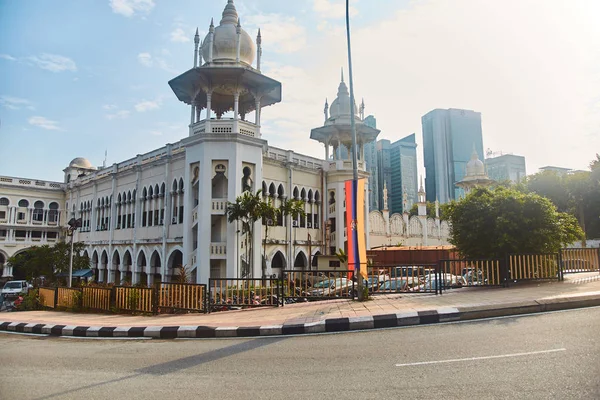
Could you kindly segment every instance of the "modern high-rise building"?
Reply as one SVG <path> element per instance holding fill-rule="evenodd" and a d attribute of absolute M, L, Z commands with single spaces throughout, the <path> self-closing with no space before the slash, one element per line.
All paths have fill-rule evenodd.
<path fill-rule="evenodd" d="M 422 117 L 423 142 L 424 161 L 426 172 L 426 185 L 427 201 L 439 200 L 441 204 L 460 198 L 463 194 L 463 190 L 454 184 L 464 179 L 466 163 L 470 160 L 473 149 L 477 152 L 479 159 L 483 159 L 483 146 L 481 122 L 481 114 L 475 111 L 458 109 L 434 109 Z"/>
<path fill-rule="evenodd" d="M 403 199 L 406 197 L 407 202 L 406 207 L 408 212 L 417 199 L 417 167 L 415 134 L 412 134 L 393 143 L 385 139 L 379 140 L 376 145 L 377 152 L 378 176 L 378 199 L 379 205 L 383 206 L 383 194 L 384 182 L 387 188 L 389 194 L 388 203 L 388 207 L 391 213 L 402 213 L 404 209 Z"/>
<path fill-rule="evenodd" d="M 377 156 L 376 141 L 373 141 L 364 145 L 364 151 L 366 166 L 366 170 L 370 173 L 368 201 L 369 210 L 379 210 L 379 196 L 378 173 Z M 376 123 L 376 119 L 373 115 L 369 115 L 363 120 L 364 124 L 372 128 L 377 128 Z"/>
<path fill-rule="evenodd" d="M 485 159 L 485 164 L 488 177 L 496 182 L 509 181 L 516 183 L 520 182 L 526 175 L 526 166 L 524 157 L 510 154 L 507 154 Z"/>

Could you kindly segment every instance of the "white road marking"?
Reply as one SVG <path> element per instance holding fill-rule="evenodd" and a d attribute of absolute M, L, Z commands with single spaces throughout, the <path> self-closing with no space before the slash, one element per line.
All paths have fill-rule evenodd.
<path fill-rule="evenodd" d="M 491 359 L 515 357 L 531 355 L 550 353 L 565 351 L 567 350 L 564 348 L 554 349 L 539 351 L 520 353 L 508 354 L 491 356 L 475 357 L 456 359 L 443 360 L 420 362 L 401 364 L 396 364 L 396 367 L 415 366 L 422 365 L 426 365 L 457 362 L 471 361 Z"/>

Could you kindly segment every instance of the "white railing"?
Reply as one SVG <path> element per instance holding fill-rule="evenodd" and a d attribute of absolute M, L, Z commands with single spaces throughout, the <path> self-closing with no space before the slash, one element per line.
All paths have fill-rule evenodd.
<path fill-rule="evenodd" d="M 329 161 L 329 170 L 349 170 L 353 169 L 352 160 L 332 160 L 334 161 Z M 358 160 L 357 165 L 358 169 L 364 171 L 365 169 L 365 165 L 364 161 Z"/>
<path fill-rule="evenodd" d="M 225 258 L 227 253 L 226 250 L 227 249 L 226 242 L 211 242 L 210 249 L 210 251 L 211 257 L 215 258 Z"/>
<path fill-rule="evenodd" d="M 330 216 L 331 214 L 335 214 L 336 209 L 335 204 L 336 203 L 329 205 L 329 212 Z"/>
<path fill-rule="evenodd" d="M 222 215 L 226 213 L 227 207 L 227 199 L 212 199 L 212 206 L 211 208 L 212 214 Z"/>
<path fill-rule="evenodd" d="M 191 125 L 190 127 L 191 135 L 207 133 L 222 133 L 226 134 L 231 133 L 237 133 L 253 137 L 259 136 L 259 128 L 254 124 L 247 121 L 237 120 L 238 132 L 234 132 L 235 121 L 232 119 L 218 119 L 210 118 L 210 132 L 207 132 L 207 120 L 202 120 Z"/>
<path fill-rule="evenodd" d="M 12 177 L 4 176 L 0 176 L 0 183 L 5 184 L 17 186 L 24 186 L 40 188 L 41 187 L 52 189 L 64 190 L 66 188 L 66 184 L 58 182 L 46 181 L 31 179 Z"/>

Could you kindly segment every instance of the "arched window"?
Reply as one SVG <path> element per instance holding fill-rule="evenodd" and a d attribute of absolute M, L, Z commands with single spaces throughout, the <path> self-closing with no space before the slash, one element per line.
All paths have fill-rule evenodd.
<path fill-rule="evenodd" d="M 53 202 L 49 204 L 48 222 L 51 223 L 57 223 L 58 221 L 58 210 L 59 206 L 57 202 Z"/>
<path fill-rule="evenodd" d="M 18 202 L 18 206 L 21 207 L 28 207 L 29 205 L 29 204 L 28 200 L 24 199 L 22 199 Z"/>
<path fill-rule="evenodd" d="M 43 207 L 44 209 L 44 203 L 39 200 L 34 203 L 33 220 L 33 221 L 38 222 L 43 222 L 44 218 L 44 212 Z"/>
<path fill-rule="evenodd" d="M 9 199 L 4 197 L 2 198 L 0 198 L 0 206 L 8 206 L 10 203 Z"/>

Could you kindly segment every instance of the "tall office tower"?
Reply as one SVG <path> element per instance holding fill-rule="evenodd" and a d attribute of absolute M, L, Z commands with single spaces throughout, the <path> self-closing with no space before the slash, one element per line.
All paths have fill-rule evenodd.
<path fill-rule="evenodd" d="M 379 196 L 378 173 L 376 141 L 374 141 L 369 143 L 365 144 L 364 149 L 366 168 L 370 174 L 369 183 L 369 189 L 368 200 L 369 210 L 379 210 Z M 369 115 L 364 120 L 365 125 L 376 129 L 376 119 L 373 115 Z"/>
<path fill-rule="evenodd" d="M 391 213 L 401 213 L 405 211 L 409 212 L 413 204 L 417 201 L 418 181 L 417 160 L 415 135 L 414 133 L 395 142 L 390 145 L 390 156 L 391 178 L 392 183 L 391 188 L 391 204 L 390 209 Z M 407 199 L 404 205 L 403 198 Z"/>
<path fill-rule="evenodd" d="M 463 190 L 454 184 L 464 178 L 466 165 L 470 158 L 474 147 L 480 159 L 483 159 L 483 147 L 481 121 L 481 113 L 469 110 L 453 109 L 445 110 L 441 109 L 435 109 L 424 115 L 422 119 L 424 161 L 426 172 L 426 186 L 427 200 L 432 202 L 437 199 L 441 204 L 459 198 L 464 194 Z"/>
<path fill-rule="evenodd" d="M 378 174 L 378 194 L 379 204 L 383 207 L 383 193 L 384 181 L 390 195 L 388 199 L 388 208 L 391 213 L 402 213 L 404 210 L 403 200 L 405 191 L 407 202 L 406 207 L 408 212 L 417 199 L 417 164 L 415 134 L 412 134 L 393 143 L 385 139 L 379 140 L 376 145 L 377 152 Z"/>
<path fill-rule="evenodd" d="M 522 156 L 507 154 L 485 159 L 486 170 L 489 178 L 498 182 L 509 181 L 516 183 L 520 182 L 526 175 L 526 169 L 525 158 Z"/>

